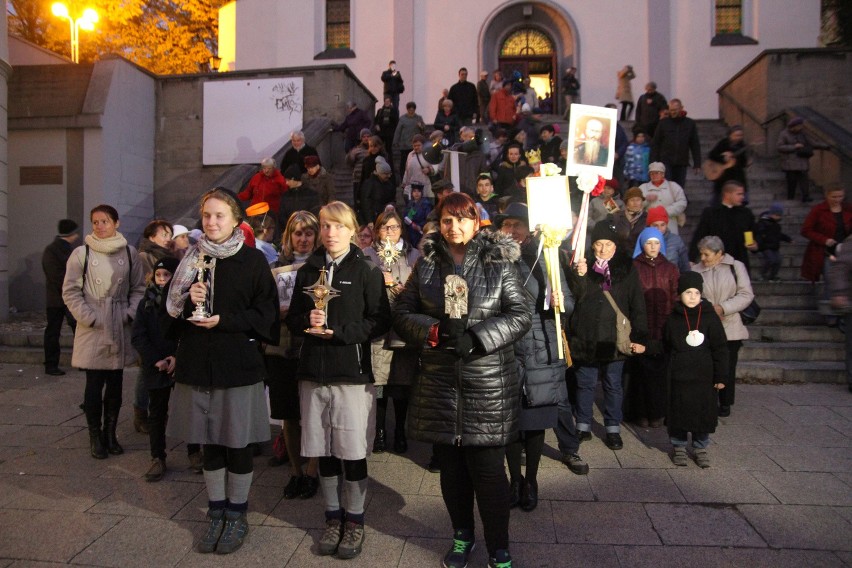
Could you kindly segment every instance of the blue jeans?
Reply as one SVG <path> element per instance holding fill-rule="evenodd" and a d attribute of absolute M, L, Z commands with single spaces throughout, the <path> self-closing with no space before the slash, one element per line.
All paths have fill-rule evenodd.
<path fill-rule="evenodd" d="M 707 448 L 710 442 L 709 433 L 692 432 L 692 447 L 696 449 L 703 449 Z M 684 431 L 674 431 L 670 433 L 670 441 L 674 447 L 686 447 L 688 442 L 688 432 Z"/>
<path fill-rule="evenodd" d="M 624 361 L 620 360 L 591 366 L 581 366 L 576 370 L 577 386 L 577 406 L 576 410 L 577 422 L 577 430 L 586 432 L 591 430 L 594 403 L 599 369 L 604 371 L 603 383 L 604 399 L 603 413 L 606 433 L 619 433 L 622 420 L 623 391 L 622 380 Z"/>

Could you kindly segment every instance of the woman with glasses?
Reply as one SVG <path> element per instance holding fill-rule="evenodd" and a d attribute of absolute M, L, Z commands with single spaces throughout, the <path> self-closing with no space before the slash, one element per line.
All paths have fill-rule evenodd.
<path fill-rule="evenodd" d="M 377 395 L 376 431 L 373 449 L 375 454 L 385 451 L 387 444 L 385 429 L 388 398 L 394 398 L 394 430 L 393 451 L 401 454 L 406 452 L 408 447 L 405 431 L 405 423 L 407 415 L 408 393 L 417 364 L 419 349 L 409 347 L 391 330 L 384 336 L 373 341 L 371 346 L 373 372 Z M 391 307 L 421 254 L 402 237 L 403 222 L 395 210 L 390 210 L 379 215 L 374 223 L 375 239 L 373 245 L 363 251 L 382 271 L 386 291 Z"/>

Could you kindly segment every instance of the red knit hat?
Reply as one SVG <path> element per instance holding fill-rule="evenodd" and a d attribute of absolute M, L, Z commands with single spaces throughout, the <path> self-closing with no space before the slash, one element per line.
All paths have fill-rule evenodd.
<path fill-rule="evenodd" d="M 658 206 L 649 209 L 647 213 L 647 226 L 651 226 L 651 224 L 656 222 L 661 221 L 668 223 L 669 221 L 669 217 L 667 212 L 663 206 Z"/>

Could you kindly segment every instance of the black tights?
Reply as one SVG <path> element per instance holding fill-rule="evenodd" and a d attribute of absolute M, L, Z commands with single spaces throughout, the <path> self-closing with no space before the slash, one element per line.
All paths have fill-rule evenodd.
<path fill-rule="evenodd" d="M 114 401 L 115 406 L 120 408 L 122 397 L 123 369 L 116 370 L 86 370 L 86 384 L 84 394 L 84 405 L 85 411 L 99 417 L 101 415 L 103 403 L 107 401 Z"/>
<path fill-rule="evenodd" d="M 395 431 L 404 433 L 408 407 L 408 400 L 404 398 L 393 398 L 394 416 L 395 426 Z M 388 397 L 384 397 L 376 399 L 376 430 L 385 429 L 387 408 L 388 404 Z"/>
<path fill-rule="evenodd" d="M 253 451 L 251 446 L 240 448 L 232 448 L 220 445 L 206 444 L 203 447 L 203 469 L 207 471 L 215 471 L 225 468 L 230 472 L 236 474 L 247 474 L 253 472 Z"/>
<path fill-rule="evenodd" d="M 511 481 L 519 481 L 521 478 L 521 458 L 522 448 L 526 450 L 526 480 L 530 482 L 536 482 L 539 466 L 544 445 L 545 435 L 545 430 L 530 430 L 521 432 L 521 437 L 507 446 L 506 453 Z"/>
<path fill-rule="evenodd" d="M 342 460 L 335 457 L 324 456 L 319 458 L 319 472 L 322 477 L 331 477 L 338 476 L 345 472 L 345 481 L 360 481 L 366 478 L 368 474 L 366 458 L 355 460 Z"/>

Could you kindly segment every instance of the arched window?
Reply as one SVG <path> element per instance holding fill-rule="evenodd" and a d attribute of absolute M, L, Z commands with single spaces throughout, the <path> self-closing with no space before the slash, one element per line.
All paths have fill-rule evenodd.
<path fill-rule="evenodd" d="M 553 54 L 554 48 L 552 40 L 545 33 L 533 28 L 523 28 L 514 32 L 503 42 L 500 52 L 500 57 L 523 56 L 545 56 Z"/>

